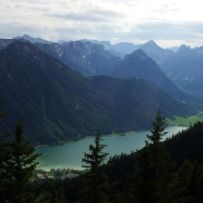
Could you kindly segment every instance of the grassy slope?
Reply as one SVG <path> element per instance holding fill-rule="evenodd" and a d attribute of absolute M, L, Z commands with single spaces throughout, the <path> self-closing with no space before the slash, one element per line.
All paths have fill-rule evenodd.
<path fill-rule="evenodd" d="M 172 119 L 167 119 L 167 124 L 170 125 L 175 125 L 188 127 L 199 121 L 202 121 L 203 119 L 201 115 L 199 113 L 198 115 L 194 115 L 185 117 L 176 116 Z"/>

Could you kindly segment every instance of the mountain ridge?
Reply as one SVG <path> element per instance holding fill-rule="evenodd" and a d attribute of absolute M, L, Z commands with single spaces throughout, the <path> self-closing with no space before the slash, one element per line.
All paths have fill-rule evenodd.
<path fill-rule="evenodd" d="M 182 100 L 187 97 L 183 92 L 176 87 L 173 83 L 165 74 L 161 69 L 158 64 L 147 55 L 143 50 L 139 49 L 130 54 L 125 56 L 120 65 L 115 71 L 112 75 L 121 78 L 130 78 L 134 77 L 146 80 L 153 83 L 173 97 Z"/>
<path fill-rule="evenodd" d="M 72 70 L 56 59 L 29 43 L 20 41 L 16 41 L 0 51 L 0 98 L 5 101 L 4 110 L 7 115 L 4 123 L 5 129 L 10 129 L 18 119 L 23 119 L 26 127 L 25 132 L 28 136 L 27 138 L 35 145 L 59 142 L 68 139 L 75 139 L 89 135 L 92 135 L 99 130 L 103 134 L 108 134 L 113 131 L 132 130 L 146 128 L 151 122 L 158 108 L 161 106 L 168 116 L 177 115 L 185 115 L 192 114 L 194 111 L 186 105 L 180 103 L 173 99 L 151 83 L 134 79 L 130 80 L 115 79 L 104 76 L 102 80 L 98 78 L 85 78 L 80 74 Z M 115 89 L 119 90 L 116 95 L 108 90 L 98 86 L 99 81 L 102 86 L 108 83 L 110 88 L 114 83 Z M 152 103 L 144 97 L 153 97 Z M 137 113 L 142 108 L 142 116 Z M 139 92 L 140 98 L 135 95 Z M 160 98 L 156 100 L 156 94 Z M 139 109 L 140 104 L 143 107 Z M 130 114 L 130 117 L 124 117 Z M 146 104 L 147 108 L 143 108 Z M 122 87 L 120 90 L 120 83 Z"/>

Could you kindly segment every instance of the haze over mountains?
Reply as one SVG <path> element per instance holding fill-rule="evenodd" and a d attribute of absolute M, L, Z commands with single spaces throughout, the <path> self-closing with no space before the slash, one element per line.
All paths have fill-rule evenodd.
<path fill-rule="evenodd" d="M 194 96 L 197 96 L 202 97 L 203 95 L 202 91 L 203 85 L 203 47 L 192 48 L 185 46 L 181 46 L 178 52 L 173 55 L 166 60 L 162 65 L 163 70 L 164 70 L 171 79 L 182 89 L 187 92 L 189 92 L 196 95 Z"/>
<path fill-rule="evenodd" d="M 112 75 L 115 77 L 117 77 L 125 79 L 134 78 L 140 78 L 150 82 L 154 84 L 163 90 L 170 95 L 176 98 L 183 99 L 184 95 L 184 93 L 179 90 L 174 84 L 165 74 L 160 68 L 156 62 L 152 60 L 149 56 L 145 54 L 142 50 L 139 49 L 135 51 L 132 54 L 126 55 L 119 65 L 114 71 Z"/>
<path fill-rule="evenodd" d="M 24 120 L 29 137 L 28 139 L 35 144 L 58 142 L 67 139 L 73 139 L 93 134 L 98 131 L 102 133 L 110 133 L 113 131 L 125 131 L 149 128 L 156 112 L 160 107 L 166 117 L 172 117 L 176 115 L 184 116 L 193 114 L 197 112 L 196 107 L 191 105 L 190 100 L 190 96 L 176 86 L 171 79 L 178 85 L 180 84 L 166 71 L 167 75 L 163 71 L 171 69 L 165 65 L 170 58 L 178 57 L 182 50 L 182 48 L 176 53 L 170 50 L 161 48 L 152 41 L 138 46 L 126 43 L 122 43 L 112 46 L 107 42 L 90 41 L 86 40 L 52 43 L 42 39 L 36 39 L 29 36 L 25 36 L 20 38 L 8 40 L 0 39 L 0 98 L 4 100 L 5 104 L 4 106 L 7 117 L 4 126 L 7 130 L 19 118 Z M 192 50 L 193 55 L 191 57 L 198 55 L 197 64 L 201 59 L 200 48 Z M 125 56 L 118 57 L 122 50 Z"/>
<path fill-rule="evenodd" d="M 108 75 L 117 67 L 121 60 L 119 57 L 116 57 L 107 51 L 106 51 L 102 45 L 92 43 L 88 41 L 73 41 L 68 43 L 60 44 L 36 44 L 36 46 L 45 52 L 53 56 L 58 59 L 65 64 L 71 67 L 75 70 L 86 76 L 95 75 L 99 75 L 103 74 Z"/>
<path fill-rule="evenodd" d="M 149 57 L 141 50 L 137 50 L 126 56 L 122 59 L 105 50 L 102 45 L 92 43 L 88 41 L 75 41 L 67 43 L 61 45 L 59 44 L 34 44 L 39 48 L 45 52 L 53 56 L 62 62 L 85 76 L 106 75 L 108 76 L 121 78 L 125 79 L 134 78 L 134 77 L 148 81 L 153 83 L 168 93 L 172 96 L 184 97 L 184 95 L 167 77 L 160 69 L 160 67 Z"/>

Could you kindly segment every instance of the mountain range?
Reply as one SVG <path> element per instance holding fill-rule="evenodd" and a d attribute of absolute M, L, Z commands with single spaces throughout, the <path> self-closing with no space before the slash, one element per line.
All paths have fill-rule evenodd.
<path fill-rule="evenodd" d="M 111 72 L 117 67 L 121 60 L 120 58 L 113 55 L 107 51 L 105 50 L 103 46 L 99 44 L 95 44 L 88 41 L 81 40 L 79 41 L 72 41 L 68 43 L 59 44 L 55 43 L 51 44 L 41 44 L 39 43 L 34 45 L 36 46 L 45 52 L 53 56 L 65 64 L 71 67 L 85 76 L 97 75 L 101 75 L 102 74 L 107 75 Z"/>
<path fill-rule="evenodd" d="M 183 91 L 195 97 L 202 99 L 203 97 L 202 89 L 203 87 L 203 46 L 192 48 L 188 46 L 183 45 L 174 49 L 166 49 L 162 48 L 156 44 L 153 40 L 151 40 L 138 48 L 143 51 L 154 61 L 158 64 L 161 70 L 167 75 L 169 79 L 171 79 L 176 86 Z"/>
<path fill-rule="evenodd" d="M 17 119 L 21 119 L 25 122 L 26 130 L 30 140 L 36 144 L 39 142 L 43 143 L 57 141 L 67 138 L 75 138 L 80 136 L 80 132 L 85 135 L 93 129 L 91 128 L 98 129 L 102 128 L 105 132 L 109 125 L 103 126 L 102 122 L 112 123 L 107 114 L 108 108 L 101 104 L 99 97 L 101 97 L 91 87 L 88 80 L 64 65 L 57 60 L 28 43 L 18 41 L 11 44 L 6 48 L 0 51 L 0 67 L 1 71 L 0 76 L 0 97 L 5 104 L 5 114 L 6 112 L 5 124 L 6 128 L 11 128 Z"/>
<path fill-rule="evenodd" d="M 196 96 L 203 97 L 202 89 L 203 87 L 203 47 L 192 48 L 185 46 L 181 46 L 178 52 L 176 53 L 167 60 L 162 64 L 162 68 L 167 74 L 174 82 L 178 86 L 183 90 Z"/>
<path fill-rule="evenodd" d="M 180 95 L 180 90 L 177 91 L 177 87 L 189 93 L 194 93 L 195 91 L 197 96 L 201 92 L 197 88 L 201 86 L 201 74 L 197 74 L 197 80 L 193 76 L 193 82 L 191 77 L 187 77 L 191 75 L 190 70 L 192 70 L 193 61 L 196 60 L 195 68 L 199 66 L 201 67 L 201 56 L 200 51 L 195 51 L 195 53 L 188 57 L 183 55 L 182 50 L 187 46 L 182 46 L 178 51 L 174 52 L 168 49 L 161 48 L 152 40 L 143 44 L 135 45 L 132 43 L 122 43 L 112 44 L 107 41 L 88 40 L 70 41 L 62 41 L 58 43 L 51 42 L 40 38 L 34 38 L 28 35 L 24 35 L 16 38 L 24 41 L 28 41 L 50 55 L 56 58 L 73 69 L 85 76 L 106 75 L 116 77 L 118 76 L 117 72 L 124 62 L 128 58 L 127 55 L 132 55 L 138 48 L 146 53 L 148 57 L 148 64 L 151 58 L 164 73 L 161 75 L 167 74 L 168 78 L 173 81 L 175 85 L 169 85 L 170 89 L 173 86 L 175 94 L 170 95 L 173 96 L 182 95 L 178 97 L 183 101 L 187 100 L 182 92 Z M 16 39 L 0 40 L 0 49 L 5 47 Z M 121 52 L 123 49 L 122 57 L 115 56 L 114 52 Z M 165 86 L 158 85 L 156 80 L 156 85 L 166 91 L 170 94 L 167 90 L 163 88 Z M 184 60 L 189 60 L 186 64 L 187 67 L 184 70 Z M 153 82 L 149 77 L 140 78 Z M 143 69 L 143 66 L 134 68 L 137 69 Z M 196 71 L 193 71 L 192 76 L 193 75 L 200 70 Z M 139 60 L 134 63 L 139 65 Z M 201 51 L 201 47 L 195 49 Z M 125 76 L 128 70 L 133 68 L 126 69 Z M 132 74 L 132 78 L 136 76 Z M 133 71 L 129 71 L 130 74 Z M 147 71 L 145 75 L 148 75 Z M 138 73 L 137 77 L 140 76 Z"/>
<path fill-rule="evenodd" d="M 161 66 L 165 61 L 169 58 L 174 55 L 174 52 L 172 50 L 166 49 L 163 48 L 159 46 L 152 40 L 151 40 L 147 42 L 140 47 L 141 50 L 143 51 L 150 57 L 159 65 Z"/>
<path fill-rule="evenodd" d="M 92 135 L 96 132 L 107 133 L 114 131 L 119 131 L 134 130 L 148 128 L 153 118 L 155 113 L 159 108 L 163 110 L 165 116 L 170 117 L 174 115 L 190 115 L 195 111 L 189 106 L 180 102 L 152 83 L 138 78 L 121 79 L 117 78 L 112 78 L 108 76 L 86 77 L 75 71 L 60 60 L 44 51 L 36 45 L 20 40 L 15 40 L 0 51 L 0 97 L 4 102 L 4 111 L 7 115 L 4 120 L 4 129 L 9 130 L 19 118 L 25 122 L 25 129 L 27 137 L 34 145 L 58 142 L 69 139 L 74 139 L 88 135 Z"/>
<path fill-rule="evenodd" d="M 48 54 L 56 58 L 73 69 L 78 72 L 85 76 L 92 76 L 103 75 L 120 78 L 131 78 L 135 77 L 139 79 L 143 79 L 149 82 L 153 83 L 163 90 L 167 92 L 170 96 L 174 97 L 183 101 L 187 100 L 187 96 L 183 92 L 179 90 L 160 68 L 159 65 L 141 50 L 140 49 L 136 50 L 130 54 L 126 55 L 123 59 L 114 55 L 105 49 L 103 45 L 85 40 L 81 40 L 79 41 L 73 41 L 60 44 L 57 43 L 47 44 L 36 43 L 35 46 L 36 46 Z"/>
<path fill-rule="evenodd" d="M 112 75 L 120 78 L 127 79 L 135 77 L 141 79 L 143 79 L 154 84 L 160 88 L 167 93 L 175 98 L 182 99 L 185 97 L 184 93 L 179 90 L 160 68 L 156 62 L 154 61 L 146 54 L 141 50 L 139 49 L 135 51 L 132 54 L 126 55 Z"/>

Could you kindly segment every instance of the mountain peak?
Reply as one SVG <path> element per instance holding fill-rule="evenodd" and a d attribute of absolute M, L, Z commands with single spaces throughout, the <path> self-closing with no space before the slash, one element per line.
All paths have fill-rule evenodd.
<path fill-rule="evenodd" d="M 4 55 L 10 55 L 10 57 L 16 60 L 21 61 L 26 61 L 27 64 L 28 60 L 31 64 L 32 66 L 32 63 L 36 63 L 35 64 L 39 62 L 41 63 L 49 61 L 51 63 L 55 63 L 57 67 L 58 64 L 57 61 L 54 61 L 55 59 L 31 43 L 27 41 L 24 41 L 20 39 L 19 40 L 15 40 L 11 43 L 4 49 L 1 50 L 0 53 Z M 68 70 L 67 66 L 66 69 Z M 28 68 L 30 67 L 28 66 L 27 66 Z"/>
<path fill-rule="evenodd" d="M 147 54 L 143 51 L 144 50 L 138 49 L 134 51 L 133 51 L 132 55 L 138 54 L 145 55 Z"/>
<path fill-rule="evenodd" d="M 147 42 L 142 46 L 145 47 L 154 47 L 152 48 L 157 47 L 155 48 L 159 47 L 160 48 L 156 43 L 154 40 L 151 40 Z"/>
<path fill-rule="evenodd" d="M 31 36 L 27 34 L 24 34 L 20 37 L 23 38 L 34 38 L 32 37 Z"/>
<path fill-rule="evenodd" d="M 31 36 L 27 34 L 23 34 L 22 36 L 19 36 L 13 39 L 19 39 L 31 42 L 32 43 L 40 43 L 45 44 L 50 43 L 50 42 L 44 39 L 37 37 L 36 38 Z"/>
<path fill-rule="evenodd" d="M 157 51 L 159 52 L 165 50 L 162 48 L 158 45 L 157 45 L 155 41 L 151 40 L 149 41 L 144 44 L 143 45 L 140 49 L 144 51 L 144 52 L 148 54 L 148 52 L 152 52 Z"/>
<path fill-rule="evenodd" d="M 128 60 L 130 59 L 133 60 L 131 59 L 140 60 L 146 60 L 151 58 L 145 53 L 145 52 L 140 49 L 138 49 L 134 51 L 133 50 L 132 54 L 126 55 L 127 56 L 123 59 L 127 60 L 126 59 Z"/>
<path fill-rule="evenodd" d="M 190 51 L 191 50 L 190 46 L 182 45 L 181 45 L 178 52 L 183 52 Z"/>
<path fill-rule="evenodd" d="M 21 54 L 21 55 L 26 52 L 27 53 L 32 52 L 34 49 L 35 53 L 36 51 L 40 51 L 40 50 L 29 42 L 27 41 L 23 41 L 19 39 L 20 40 L 15 40 L 10 44 L 6 47 L 6 49 L 11 51 L 12 52 L 16 53 L 16 55 Z"/>
<path fill-rule="evenodd" d="M 164 61 L 165 61 L 170 57 L 173 55 L 173 51 L 163 48 L 158 45 L 152 40 L 151 40 L 147 42 L 140 48 L 142 50 L 158 64 L 161 66 L 163 62 Z"/>

